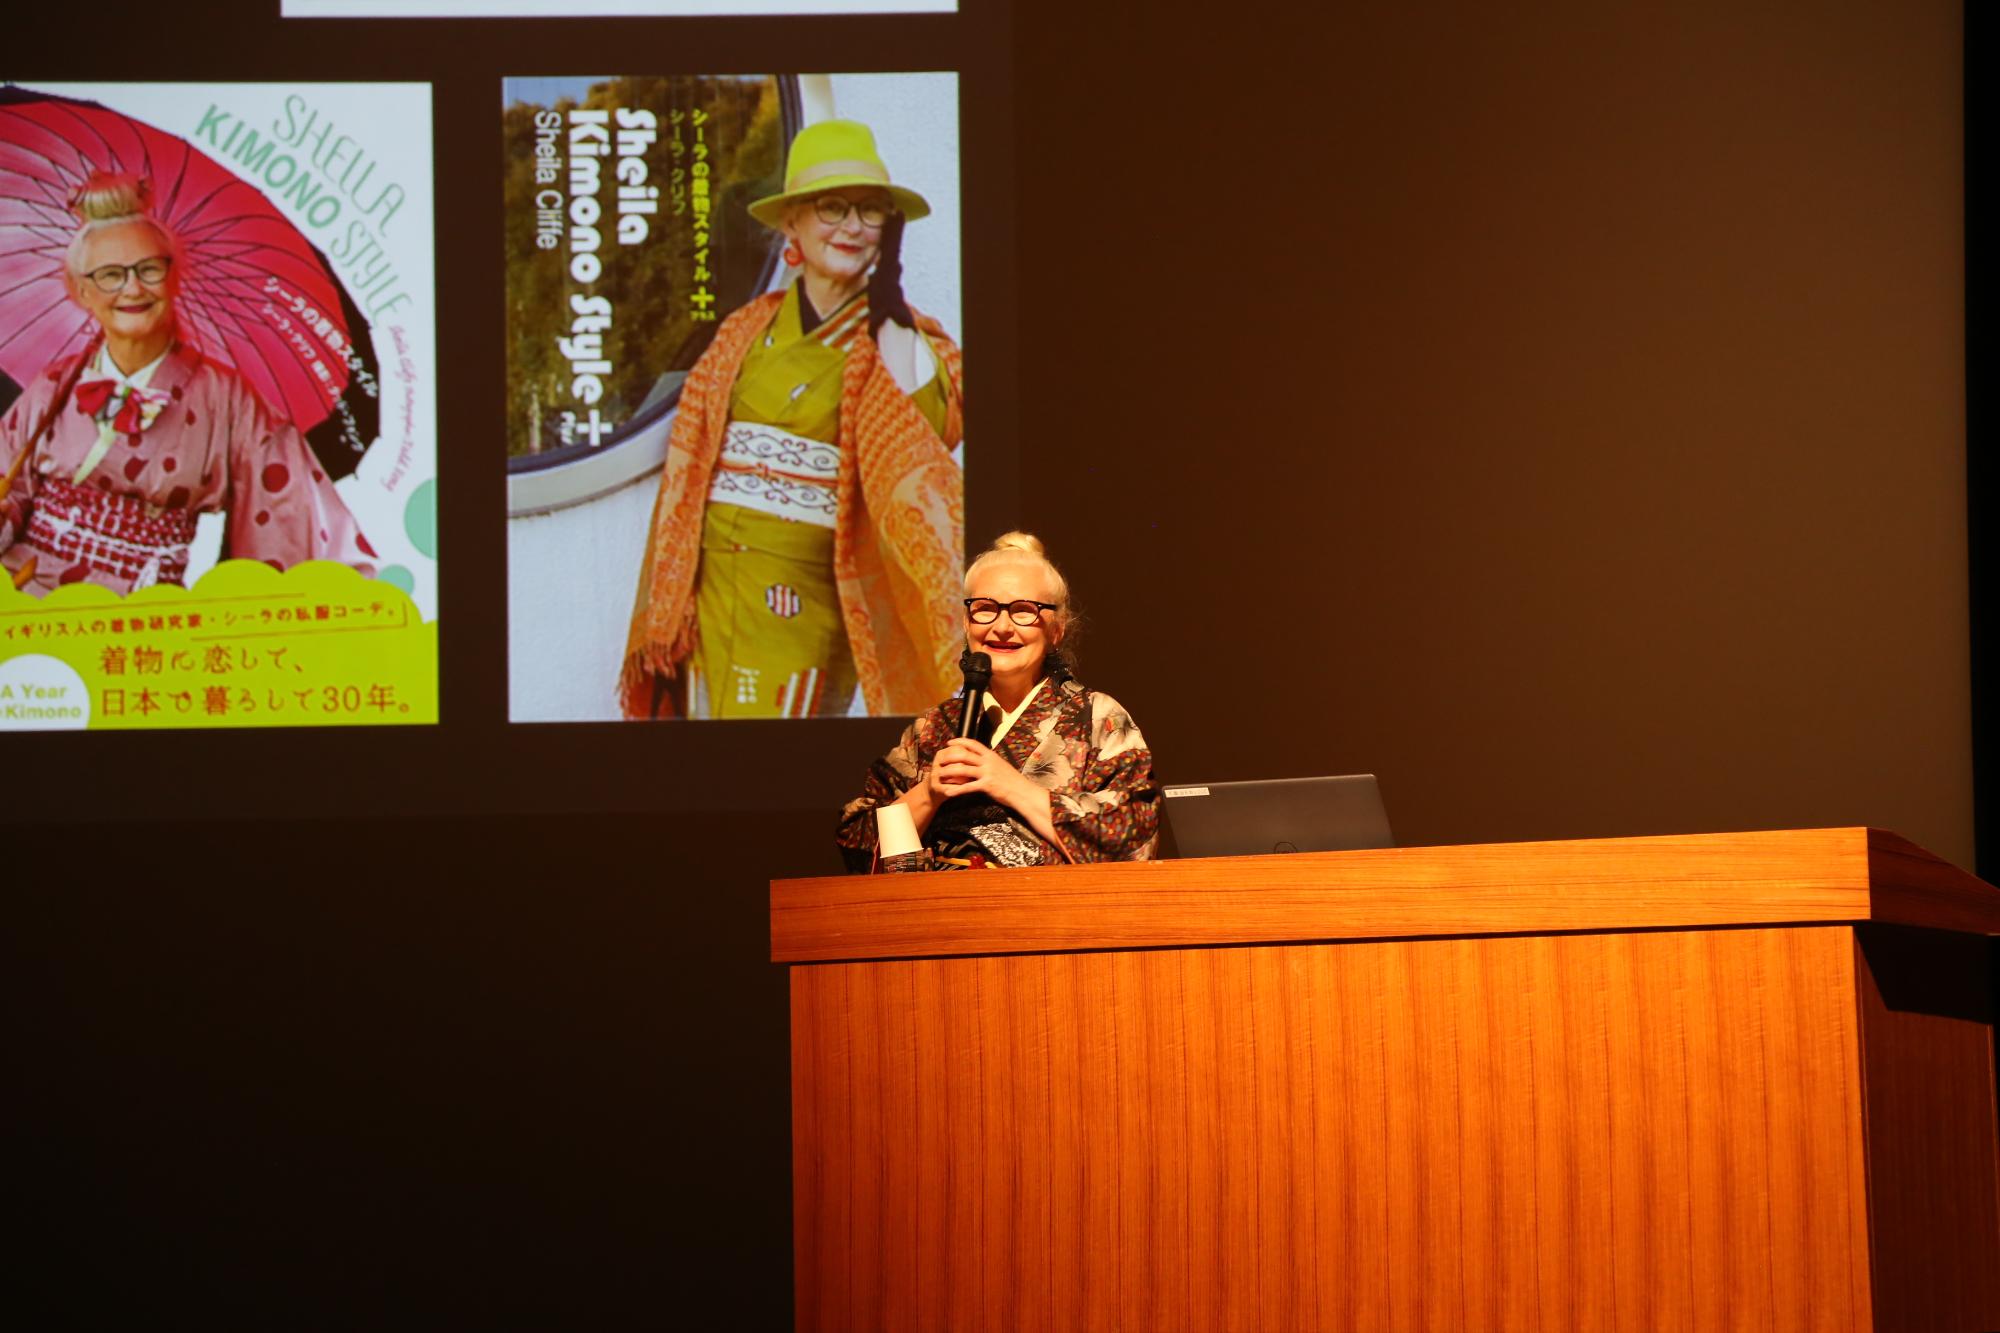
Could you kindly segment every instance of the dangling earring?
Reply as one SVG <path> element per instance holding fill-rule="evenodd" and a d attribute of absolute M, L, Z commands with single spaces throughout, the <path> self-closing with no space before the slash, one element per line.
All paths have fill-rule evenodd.
<path fill-rule="evenodd" d="M 783 258 L 786 265 L 793 267 L 801 266 L 803 261 L 803 253 L 797 242 L 793 240 L 788 242 L 783 252 Z"/>
<path fill-rule="evenodd" d="M 1067 655 L 1059 642 L 1050 645 L 1045 656 L 1044 674 L 1057 684 L 1074 679 L 1074 674 Z"/>

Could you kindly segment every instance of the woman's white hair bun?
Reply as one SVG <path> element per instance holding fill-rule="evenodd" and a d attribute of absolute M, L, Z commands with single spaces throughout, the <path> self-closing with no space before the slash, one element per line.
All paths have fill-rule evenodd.
<path fill-rule="evenodd" d="M 83 224 L 105 223 L 133 218 L 148 217 L 152 200 L 152 187 L 149 179 L 123 173 L 96 172 L 84 181 L 71 196 L 68 207 Z"/>
<path fill-rule="evenodd" d="M 1010 531 L 1000 535 L 993 543 L 991 550 L 995 552 L 1010 550 L 1021 550 L 1047 559 L 1043 543 L 1033 534 L 1021 531 Z"/>
<path fill-rule="evenodd" d="M 96 230 L 131 221 L 144 221 L 158 233 L 168 254 L 177 264 L 180 260 L 180 248 L 174 233 L 159 219 L 152 214 L 153 186 L 149 178 L 126 173 L 98 171 L 93 173 L 79 185 L 69 199 L 68 207 L 80 223 L 66 250 L 66 265 L 72 273 L 79 272 L 87 237 Z"/>
<path fill-rule="evenodd" d="M 1047 555 L 1042 541 L 1031 533 L 1016 530 L 1001 534 L 988 549 L 978 555 L 967 568 L 965 578 L 968 591 L 976 571 L 989 561 L 1005 560 L 1026 555 L 1047 569 L 1056 603 L 1063 608 L 1066 619 L 1069 595 L 1066 579 Z"/>

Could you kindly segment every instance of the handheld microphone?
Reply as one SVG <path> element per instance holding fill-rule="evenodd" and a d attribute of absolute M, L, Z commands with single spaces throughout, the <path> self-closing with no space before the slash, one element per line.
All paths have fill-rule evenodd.
<path fill-rule="evenodd" d="M 926 831 L 926 843 L 933 848 L 958 848 L 965 844 L 973 829 L 982 825 L 1007 822 L 1007 810 L 984 793 L 952 795 L 939 805 Z M 962 709 L 956 733 L 957 737 L 978 739 L 987 704 L 987 691 L 993 674 L 990 655 L 968 649 L 961 655 L 960 668 L 964 675 L 964 688 L 960 697 Z M 958 855 L 956 850 L 944 854 Z"/>
<path fill-rule="evenodd" d="M 989 654 L 968 649 L 961 654 L 960 667 L 964 677 L 964 687 L 961 695 L 962 709 L 956 735 L 960 738 L 977 738 L 977 730 L 985 712 L 986 692 L 992 679 L 992 663 Z"/>

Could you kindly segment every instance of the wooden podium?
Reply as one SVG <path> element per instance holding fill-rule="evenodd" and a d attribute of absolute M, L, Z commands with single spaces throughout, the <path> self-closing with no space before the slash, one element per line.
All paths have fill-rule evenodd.
<path fill-rule="evenodd" d="M 2000 1328 L 2000 1208 L 1987 933 L 2000 933 L 2000 892 L 1889 833 L 1834 829 L 784 881 L 771 884 L 772 958 L 791 965 L 796 1322 L 800 1329 L 1197 1330 Z"/>

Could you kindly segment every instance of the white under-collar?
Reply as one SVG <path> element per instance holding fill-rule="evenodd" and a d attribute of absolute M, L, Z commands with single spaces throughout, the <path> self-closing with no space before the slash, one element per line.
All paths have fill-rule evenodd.
<path fill-rule="evenodd" d="M 128 376 L 119 369 L 106 347 L 100 348 L 93 369 L 97 374 L 114 381 L 117 385 L 143 388 L 147 387 L 156 370 L 172 352 L 171 342 L 169 347 L 153 360 Z"/>
<path fill-rule="evenodd" d="M 1046 675 L 1026 694 L 1018 705 L 1011 710 L 1001 710 L 1000 719 L 988 743 L 989 748 L 996 748 L 1015 722 L 1049 683 Z M 996 703 L 993 708 L 999 707 Z"/>

